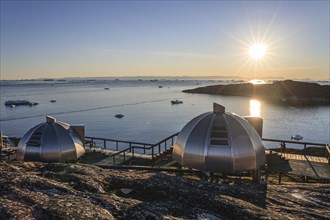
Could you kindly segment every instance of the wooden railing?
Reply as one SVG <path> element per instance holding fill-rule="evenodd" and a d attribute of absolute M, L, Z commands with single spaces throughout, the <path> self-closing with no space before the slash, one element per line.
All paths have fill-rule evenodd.
<path fill-rule="evenodd" d="M 0 132 L 0 160 L 1 162 L 2 158 L 7 157 L 7 161 L 8 159 L 9 161 L 11 156 L 16 154 L 18 142 L 19 140 L 18 138 L 5 136 Z"/>
<path fill-rule="evenodd" d="M 280 146 L 281 153 L 286 153 L 287 144 L 303 145 L 303 148 L 299 148 L 297 149 L 303 150 L 303 154 L 307 161 L 309 161 L 309 159 L 305 156 L 309 156 L 306 154 L 306 150 L 308 146 L 317 146 L 324 147 L 324 157 L 327 158 L 327 159 L 330 165 L 330 150 L 328 144 L 320 143 L 303 142 L 297 141 L 281 140 L 273 139 L 269 139 L 263 138 L 265 139 L 261 139 L 265 142 L 275 142 L 279 143 L 279 148 Z"/>
<path fill-rule="evenodd" d="M 120 157 L 124 160 L 121 161 L 122 163 L 127 161 L 127 153 L 132 153 L 131 155 L 132 157 L 130 158 L 134 158 L 135 149 L 142 149 L 144 153 L 144 154 L 148 154 L 151 155 L 151 158 L 154 159 L 156 155 L 162 153 L 160 152 L 164 151 L 173 146 L 174 142 L 174 140 L 178 134 L 179 133 L 176 133 L 166 138 L 151 146 L 142 147 L 136 146 L 132 146 L 128 148 L 111 155 L 113 159 L 113 165 L 117 164 L 116 163 L 116 159 L 119 157 Z M 170 145 L 168 145 L 168 143 L 170 140 Z"/>
<path fill-rule="evenodd" d="M 119 151 L 111 155 L 113 161 L 113 165 L 115 165 L 117 159 L 121 158 L 121 163 L 123 163 L 130 159 L 135 157 L 135 153 L 141 153 L 151 155 L 152 160 L 158 154 L 164 151 L 173 146 L 175 138 L 179 133 L 176 133 L 162 140 L 155 144 L 145 143 L 140 142 L 126 141 L 111 139 L 92 137 L 85 137 L 85 146 L 90 148 L 95 147 Z M 128 154 L 131 156 L 128 158 Z"/>
<path fill-rule="evenodd" d="M 303 148 L 299 148 L 299 149 L 303 149 L 303 155 L 306 156 L 306 152 L 307 146 L 321 146 L 325 148 L 325 158 L 326 156 L 326 148 L 327 144 L 321 143 L 313 143 L 309 142 L 293 141 L 287 140 L 269 139 L 263 138 L 262 140 L 265 142 L 275 142 L 279 143 L 279 147 L 280 147 L 282 153 L 285 153 L 287 146 L 287 144 L 303 145 Z"/>
<path fill-rule="evenodd" d="M 134 146 L 138 146 L 142 148 L 142 149 L 145 148 L 152 146 L 154 144 L 140 142 L 128 141 L 127 141 L 112 139 L 102 138 L 85 136 L 85 147 L 90 147 L 88 148 L 96 147 L 100 147 L 100 148 L 116 150 L 117 151 L 124 148 L 124 149 L 131 148 L 134 144 Z"/>
<path fill-rule="evenodd" d="M 116 165 L 116 161 L 120 158 L 120 163 L 126 162 L 127 160 L 135 157 L 135 153 L 150 155 L 153 160 L 157 155 L 168 149 L 173 146 L 175 138 L 177 137 L 179 133 L 176 133 L 162 140 L 155 144 L 145 143 L 141 142 L 127 141 L 111 139 L 104 138 L 90 137 L 85 137 L 85 147 L 97 147 L 105 149 L 110 149 L 118 152 L 111 155 L 112 159 L 113 165 Z M 303 153 L 306 158 L 306 148 L 309 146 L 320 146 L 325 147 L 325 156 L 329 162 L 330 156 L 330 150 L 328 145 L 321 143 L 316 143 L 295 141 L 274 139 L 262 138 L 263 142 L 273 142 L 278 143 L 278 147 L 280 148 L 282 153 L 285 153 L 286 148 L 287 144 L 292 144 L 299 145 L 303 146 Z"/>
<path fill-rule="evenodd" d="M 320 177 L 318 173 L 308 157 L 307 152 L 306 153 L 307 146 L 319 146 L 324 147 L 324 157 L 327 158 L 329 166 L 330 164 L 330 150 L 328 145 L 323 143 L 314 143 L 306 142 L 294 141 L 284 140 L 268 139 L 264 139 L 266 138 L 262 139 L 265 142 L 275 142 L 279 143 L 281 153 L 286 153 L 286 148 L 287 144 L 303 145 L 303 147 L 301 150 L 303 149 L 303 153 L 304 157 L 308 164 L 311 168 L 317 178 L 319 179 Z"/>
<path fill-rule="evenodd" d="M 274 139 L 262 138 L 263 141 L 273 142 L 288 143 L 295 144 L 304 145 L 304 147 L 305 149 L 307 145 L 318 146 L 323 146 L 327 145 L 323 143 L 318 143 L 304 142 L 298 141 L 286 140 Z"/>

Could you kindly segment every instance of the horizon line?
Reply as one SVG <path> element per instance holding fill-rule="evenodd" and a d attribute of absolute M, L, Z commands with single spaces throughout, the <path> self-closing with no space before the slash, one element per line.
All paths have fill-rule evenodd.
<path fill-rule="evenodd" d="M 174 76 L 168 75 L 161 76 L 157 75 L 152 75 L 142 76 L 136 75 L 138 76 L 87 76 L 75 77 L 71 76 L 65 77 L 50 77 L 38 78 L 34 78 L 6 79 L 1 79 L 0 77 L 0 81 L 23 81 L 44 80 L 50 80 L 71 79 L 98 79 L 111 78 L 115 79 L 132 78 L 138 78 L 136 79 L 143 78 L 154 78 L 158 79 L 167 78 L 172 78 L 199 79 L 210 79 L 214 78 L 233 79 L 243 79 L 247 80 L 258 79 L 270 79 L 291 80 L 298 80 L 319 81 L 330 81 L 330 77 L 329 79 L 324 79 L 302 78 L 298 78 L 294 77 L 290 78 L 279 76 L 265 76 L 257 78 L 253 77 L 236 76 L 220 75 L 205 75 L 207 76 L 197 75 L 199 76 L 193 75 L 189 76 L 189 75 Z"/>

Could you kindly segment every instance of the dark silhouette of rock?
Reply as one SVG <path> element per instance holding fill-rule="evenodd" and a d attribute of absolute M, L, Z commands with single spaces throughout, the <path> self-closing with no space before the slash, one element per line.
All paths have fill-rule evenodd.
<path fill-rule="evenodd" d="M 0 162 L 0 219 L 151 219 L 285 219 L 327 219 L 330 215 L 330 203 L 329 199 L 330 189 L 329 184 L 312 184 L 294 183 L 281 185 L 266 183 L 262 185 L 257 185 L 249 181 L 225 183 L 213 183 L 174 175 L 173 173 L 131 170 L 102 169 L 91 165 L 60 163 L 53 163 L 47 164 L 36 162 Z"/>
<path fill-rule="evenodd" d="M 277 81 L 270 84 L 253 84 L 249 83 L 237 84 L 221 85 L 217 85 L 195 88 L 196 89 L 185 90 L 182 92 L 195 93 L 215 94 L 219 95 L 240 96 L 252 97 L 255 98 L 259 98 L 278 103 L 293 105 L 316 105 L 323 104 L 327 105 L 330 104 L 330 85 L 320 85 L 316 83 L 312 83 L 302 82 L 290 80 L 285 80 L 283 81 Z"/>

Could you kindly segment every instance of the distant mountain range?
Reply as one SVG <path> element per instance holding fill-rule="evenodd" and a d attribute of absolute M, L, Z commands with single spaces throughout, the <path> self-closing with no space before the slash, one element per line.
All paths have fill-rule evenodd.
<path fill-rule="evenodd" d="M 329 105 L 330 103 L 330 85 L 320 85 L 316 83 L 312 83 L 289 80 L 282 81 L 276 81 L 271 84 L 255 84 L 247 83 L 237 84 L 219 85 L 215 85 L 186 90 L 182 92 L 195 93 L 214 94 L 218 95 L 237 96 L 243 96 L 248 97 L 259 98 L 274 102 L 279 103 L 291 105 L 318 105 L 322 104 Z"/>

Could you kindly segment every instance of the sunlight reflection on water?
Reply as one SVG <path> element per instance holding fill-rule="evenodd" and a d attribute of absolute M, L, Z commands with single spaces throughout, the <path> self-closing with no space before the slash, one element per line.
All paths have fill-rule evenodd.
<path fill-rule="evenodd" d="M 259 116 L 257 117 L 261 116 L 261 103 L 259 101 L 252 99 L 250 101 L 250 116 Z"/>

